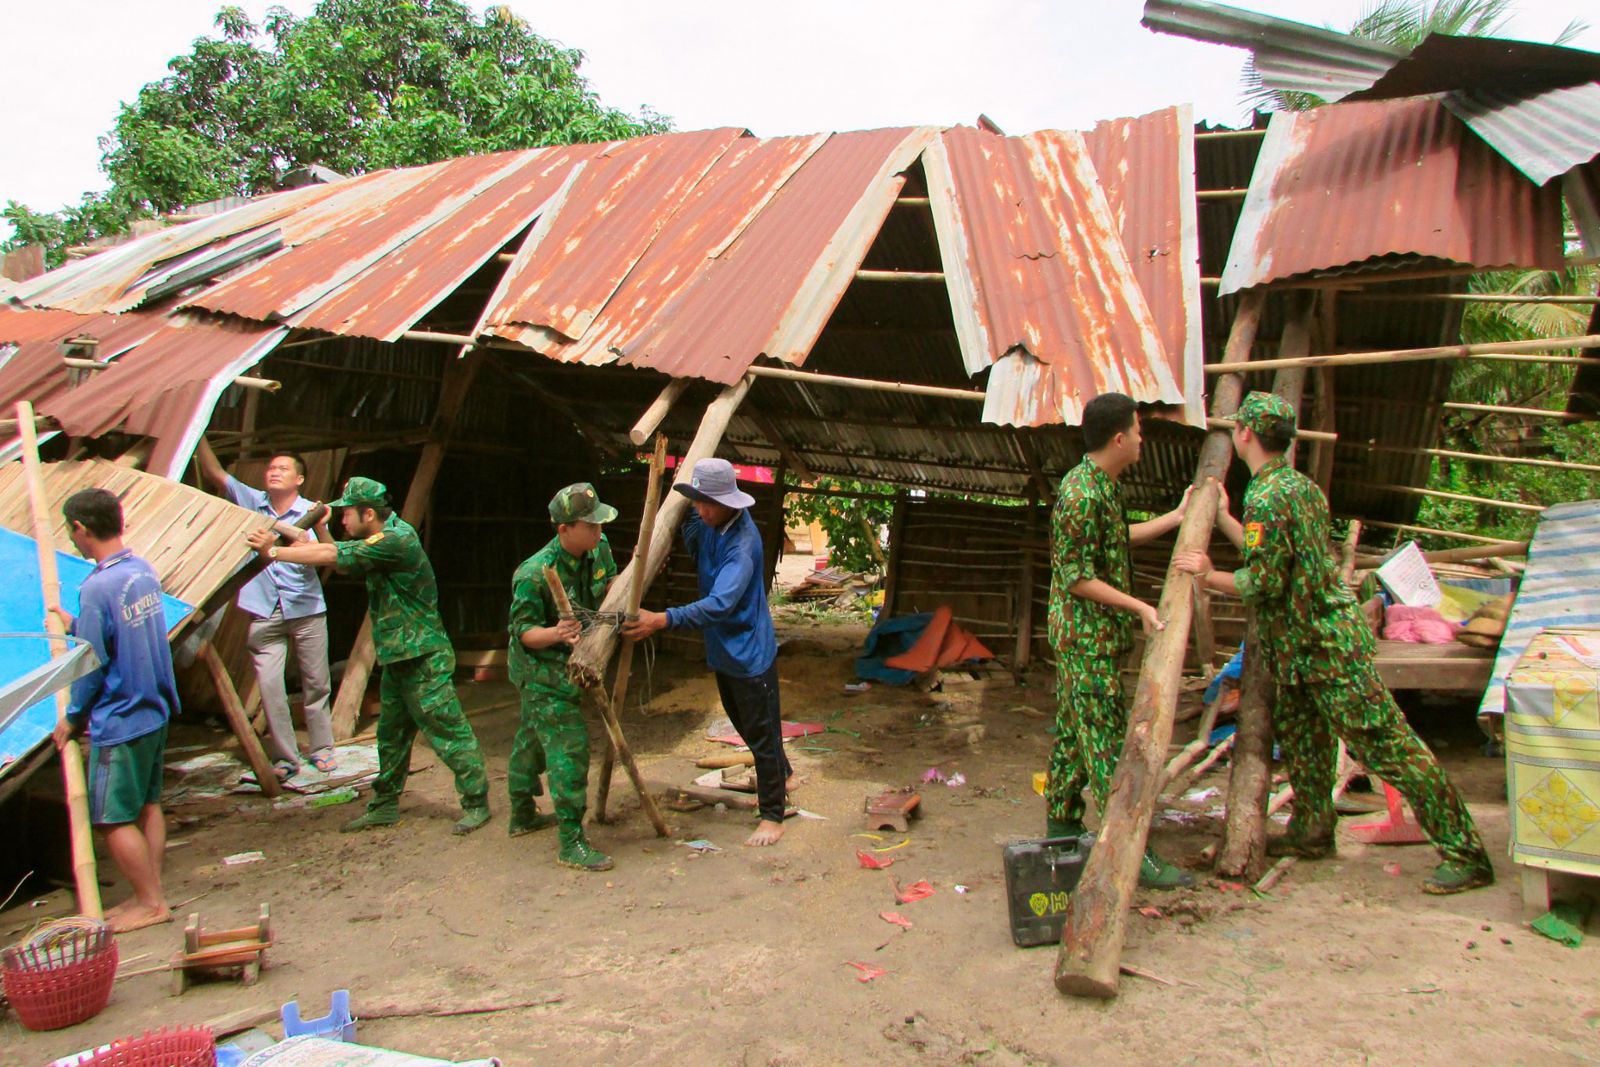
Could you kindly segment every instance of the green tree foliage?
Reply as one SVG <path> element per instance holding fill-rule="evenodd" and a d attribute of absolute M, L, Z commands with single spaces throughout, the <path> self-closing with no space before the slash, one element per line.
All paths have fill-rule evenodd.
<path fill-rule="evenodd" d="M 893 510 L 893 491 L 877 484 L 823 477 L 814 488 L 863 494 L 858 497 L 829 496 L 811 493 L 791 493 L 786 499 L 786 522 L 818 523 L 829 538 L 830 567 L 839 570 L 873 574 L 881 569 L 872 551 L 870 538 L 876 539 L 879 528 L 890 521 Z"/>
<path fill-rule="evenodd" d="M 490 7 L 481 18 L 457 0 L 322 0 L 309 17 L 297 18 L 282 8 L 271 8 L 259 27 L 237 7 L 224 7 L 214 20 L 219 35 L 197 39 L 191 51 L 170 61 L 168 76 L 143 88 L 100 142 L 110 189 L 56 212 L 38 212 L 12 201 L 3 212 L 16 231 L 11 244 L 44 243 L 53 266 L 68 246 L 125 229 L 130 221 L 229 195 L 253 195 L 273 190 L 288 171 L 317 163 L 347 175 L 499 150 L 622 138 L 668 129 L 668 120 L 646 109 L 640 117 L 602 105 L 578 71 L 584 55 L 539 36 L 506 7 Z"/>

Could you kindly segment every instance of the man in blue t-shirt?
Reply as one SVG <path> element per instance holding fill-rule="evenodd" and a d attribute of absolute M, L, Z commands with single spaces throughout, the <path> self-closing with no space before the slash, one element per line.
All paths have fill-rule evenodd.
<path fill-rule="evenodd" d="M 79 590 L 79 617 L 53 607 L 69 633 L 92 644 L 102 666 L 72 683 L 69 711 L 53 733 L 58 750 L 87 727 L 90 743 L 88 780 L 91 823 L 105 830 L 107 846 L 117 867 L 133 886 L 133 898 L 106 911 L 105 919 L 113 932 L 127 932 L 171 919 L 161 884 L 161 868 L 167 834 L 159 801 L 168 720 L 180 709 L 159 579 L 153 568 L 123 545 L 123 514 L 117 497 L 105 489 L 85 489 L 70 496 L 62 507 L 75 548 L 97 564 Z"/>
<path fill-rule="evenodd" d="M 760 822 L 745 844 L 768 847 L 782 838 L 787 789 L 793 787 L 792 770 L 783 747 L 775 635 L 766 595 L 764 555 L 760 534 L 748 510 L 755 500 L 738 488 L 732 465 L 725 460 L 709 459 L 696 463 L 690 481 L 672 487 L 693 501 L 693 511 L 683 523 L 682 536 L 696 562 L 700 600 L 661 613 L 641 610 L 637 619 L 624 627 L 624 635 L 641 640 L 665 628 L 702 630 L 709 665 L 715 673 L 723 706 L 739 735 L 750 748 L 756 768 Z"/>

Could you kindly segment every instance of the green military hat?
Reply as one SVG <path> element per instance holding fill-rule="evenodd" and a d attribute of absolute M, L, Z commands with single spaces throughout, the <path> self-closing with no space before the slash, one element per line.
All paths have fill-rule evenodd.
<path fill-rule="evenodd" d="M 346 482 L 341 497 L 329 503 L 329 508 L 348 507 L 378 507 L 388 505 L 386 485 L 372 479 L 363 477 L 353 477 Z"/>
<path fill-rule="evenodd" d="M 1286 400 L 1274 393 L 1254 391 L 1246 395 L 1235 416 L 1235 421 L 1256 432 L 1291 438 L 1296 434 L 1296 414 L 1294 409 Z"/>
<path fill-rule="evenodd" d="M 618 517 L 617 509 L 601 502 L 591 483 L 575 483 L 558 491 L 549 503 L 549 513 L 552 521 L 558 524 L 581 522 L 600 524 L 609 523 Z"/>

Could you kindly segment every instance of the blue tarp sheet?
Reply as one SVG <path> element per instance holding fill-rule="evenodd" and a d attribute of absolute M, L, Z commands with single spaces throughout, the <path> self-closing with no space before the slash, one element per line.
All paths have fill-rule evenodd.
<path fill-rule="evenodd" d="M 0 574 L 7 576 L 0 584 L 0 633 L 36 633 L 43 625 L 45 613 L 35 540 L 0 527 Z M 53 696 L 33 704 L 0 732 L 0 777 L 10 763 L 27 755 L 50 736 L 58 716 Z M 49 641 L 23 637 L 0 641 L 0 691 L 10 688 L 50 660 Z M 89 560 L 57 550 L 56 555 L 63 607 L 75 616 L 79 602 L 79 589 L 94 567 Z M 169 630 L 190 614 L 193 607 L 164 594 L 163 605 Z"/>

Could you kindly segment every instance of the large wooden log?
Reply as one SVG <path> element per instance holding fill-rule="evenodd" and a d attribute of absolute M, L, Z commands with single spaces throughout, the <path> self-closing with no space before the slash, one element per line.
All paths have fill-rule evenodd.
<path fill-rule="evenodd" d="M 1266 867 L 1266 816 L 1272 776 L 1272 706 L 1276 693 L 1272 679 L 1263 662 L 1254 610 L 1247 610 L 1245 665 L 1236 717 L 1236 742 L 1232 757 L 1227 797 L 1227 814 L 1216 869 L 1227 877 L 1253 882 L 1261 877 Z M 1279 347 L 1280 355 L 1290 359 L 1308 353 L 1316 314 L 1315 293 L 1295 294 Z M 1299 414 L 1302 404 L 1308 368 L 1287 364 L 1275 372 L 1273 390 Z M 1293 465 L 1296 451 L 1292 442 L 1285 458 Z"/>
<path fill-rule="evenodd" d="M 264 795 L 269 798 L 277 798 L 283 789 L 252 725 L 236 688 L 221 659 L 209 641 L 204 641 L 198 651 L 198 657 L 208 672 L 225 714 Z"/>
<path fill-rule="evenodd" d="M 1157 610 L 1166 627 L 1152 636 L 1147 644 L 1124 744 L 1101 821 L 1101 828 L 1068 909 L 1054 974 L 1056 987 L 1063 993 L 1104 998 L 1116 996 L 1128 908 L 1137 880 L 1171 736 L 1193 604 L 1194 577 L 1170 566 Z M 1218 500 L 1207 479 L 1224 477 L 1233 455 L 1229 435 L 1213 430 L 1202 444 L 1194 491 L 1177 534 L 1174 552 L 1203 550 L 1210 541 Z M 1242 295 L 1223 358 L 1239 362 L 1249 355 L 1259 324 L 1265 294 L 1250 290 Z M 1243 397 L 1243 377 L 1231 374 L 1216 381 L 1210 414 L 1231 417 Z"/>
<path fill-rule="evenodd" d="M 599 610 L 612 613 L 624 610 L 631 593 L 634 569 L 644 562 L 641 590 L 647 588 L 666 562 L 672 540 L 689 507 L 689 499 L 678 493 L 668 493 L 660 507 L 645 560 L 631 559 L 610 589 Z M 734 413 L 749 391 L 753 379 L 748 375 L 725 389 L 708 405 L 696 434 L 676 471 L 675 483 L 689 478 L 696 463 L 714 454 Z M 580 687 L 591 688 L 600 685 L 619 642 L 619 631 L 612 627 L 596 627 L 582 638 L 569 659 L 569 675 Z"/>
<path fill-rule="evenodd" d="M 51 519 L 38 453 L 34 412 L 30 401 L 18 401 L 15 410 L 21 438 L 21 450 L 28 491 L 45 615 L 43 623 L 52 637 L 63 637 L 64 625 L 50 608 L 60 606 L 60 586 L 53 541 Z M 69 829 L 77 903 L 80 914 L 99 920 L 103 915 L 98 883 L 83 758 L 80 745 L 74 740 L 61 747 L 60 753 L 69 818 Z M 55 691 L 58 721 L 64 720 L 69 709 L 69 691 L 64 688 Z M 61 640 L 48 641 L 52 659 L 65 650 Z"/>

